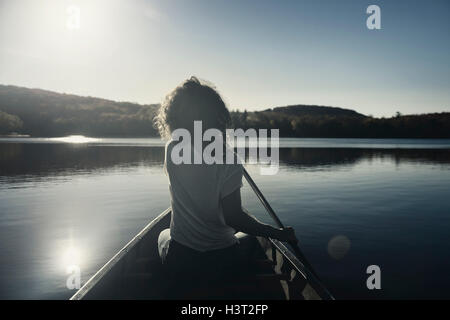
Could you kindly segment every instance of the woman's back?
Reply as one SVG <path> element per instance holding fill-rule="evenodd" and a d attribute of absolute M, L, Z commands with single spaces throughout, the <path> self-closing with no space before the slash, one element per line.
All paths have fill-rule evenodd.
<path fill-rule="evenodd" d="M 171 140 L 166 144 L 165 169 L 169 179 L 169 187 L 171 195 L 172 217 L 170 234 L 172 239 L 186 246 L 198 251 L 207 251 L 225 248 L 238 242 L 234 236 L 235 230 L 225 223 L 221 200 L 242 186 L 242 166 L 238 164 L 174 164 L 171 159 L 172 149 L 177 142 Z M 192 153 L 203 152 L 192 147 Z"/>

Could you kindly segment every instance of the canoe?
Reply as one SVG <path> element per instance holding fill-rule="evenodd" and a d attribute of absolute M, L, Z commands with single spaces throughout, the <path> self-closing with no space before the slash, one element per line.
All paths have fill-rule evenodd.
<path fill-rule="evenodd" d="M 309 269 L 281 242 L 270 238 L 256 237 L 238 233 L 237 236 L 240 240 L 239 248 L 249 259 L 247 277 L 224 283 L 196 289 L 195 294 L 185 296 L 186 299 L 259 299 L 294 300 L 329 300 L 334 298 Z M 159 257 L 157 245 L 158 236 L 162 230 L 169 228 L 172 209 L 168 208 L 146 226 L 127 244 L 117 253 L 71 297 L 71 300 L 92 299 L 96 300 L 111 299 L 168 299 L 165 284 L 168 280 L 164 278 L 164 268 Z"/>

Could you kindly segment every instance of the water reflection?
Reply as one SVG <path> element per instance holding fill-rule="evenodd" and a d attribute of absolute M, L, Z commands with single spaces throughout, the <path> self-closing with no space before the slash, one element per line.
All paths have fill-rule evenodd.
<path fill-rule="evenodd" d="M 59 144 L 0 144 L 0 176 L 17 176 L 28 175 L 37 176 L 66 175 L 85 173 L 110 169 L 116 167 L 129 167 L 162 165 L 164 158 L 164 149 L 161 147 L 152 148 L 142 147 L 107 147 L 80 145 Z"/>
<path fill-rule="evenodd" d="M 335 148 L 331 149 L 325 148 L 285 148 L 280 150 L 280 163 L 284 164 L 288 166 L 299 167 L 332 166 L 341 165 L 351 165 L 364 160 L 383 159 L 397 163 L 405 162 L 415 163 L 446 164 L 450 164 L 450 149 L 371 149 L 349 148 Z"/>
<path fill-rule="evenodd" d="M 281 148 L 280 153 L 281 169 L 276 176 L 259 176 L 257 168 L 249 166 L 250 173 L 284 222 L 296 228 L 303 250 L 337 298 L 448 297 L 449 278 L 445 277 L 450 267 L 448 255 L 450 250 L 448 184 L 450 172 L 450 149 L 395 149 L 317 148 Z M 68 298 L 74 293 L 66 288 L 67 268 L 74 265 L 81 267 L 82 281 L 86 281 L 146 224 L 169 205 L 168 181 L 163 172 L 164 148 L 160 146 L 103 145 L 52 143 L 0 143 L 0 249 L 0 298 Z M 365 266 L 376 263 L 381 265 L 386 285 L 381 292 L 367 292 Z M 246 207 L 260 219 L 270 221 L 253 193 L 244 186 L 243 197 Z"/>
<path fill-rule="evenodd" d="M 161 166 L 164 160 L 164 150 L 162 146 L 157 147 L 111 146 L 94 146 L 75 144 L 35 144 L 5 143 L 0 145 L 0 176 L 9 177 L 30 175 L 35 176 L 67 175 L 88 173 L 121 167 L 125 168 L 141 166 Z M 398 164 L 402 162 L 441 164 L 450 164 L 450 149 L 369 149 L 347 148 L 340 149 L 336 148 L 331 149 L 325 148 L 284 148 L 279 150 L 280 164 L 283 166 L 301 168 L 301 167 L 344 166 L 353 165 L 363 160 L 384 159 L 388 161 L 393 161 Z"/>

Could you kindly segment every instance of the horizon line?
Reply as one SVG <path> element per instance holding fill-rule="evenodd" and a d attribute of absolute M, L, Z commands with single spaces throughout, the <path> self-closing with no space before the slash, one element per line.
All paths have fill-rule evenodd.
<path fill-rule="evenodd" d="M 70 95 L 79 97 L 84 98 L 88 98 L 99 99 L 113 102 L 118 103 L 128 103 L 135 104 L 141 106 L 149 106 L 160 105 L 162 102 L 152 103 L 144 103 L 135 101 L 117 100 L 112 100 L 112 98 L 107 98 L 98 96 L 86 95 L 75 93 L 62 92 L 36 87 L 30 87 L 22 86 L 14 84 L 0 84 L 0 86 L 21 88 L 22 89 L 35 90 L 39 90 L 51 93 L 54 93 L 62 95 Z M 321 107 L 336 108 L 344 110 L 348 110 L 353 111 L 357 113 L 366 117 L 383 119 L 381 118 L 392 118 L 396 115 L 390 116 L 374 116 L 370 114 L 365 114 L 360 112 L 355 109 L 348 108 L 340 106 L 335 106 L 316 104 L 302 104 L 300 103 L 298 104 L 278 105 L 267 108 L 261 109 L 249 110 L 246 108 L 233 107 L 227 106 L 230 112 L 236 112 L 234 111 L 245 112 L 243 111 L 252 112 L 262 112 L 272 110 L 276 108 L 290 107 L 297 106 L 308 106 Z M 433 114 L 450 113 L 450 110 L 446 111 L 444 110 L 442 111 L 431 112 L 423 113 L 416 113 L 404 114 L 400 112 L 400 116 L 409 116 L 420 115 Z"/>

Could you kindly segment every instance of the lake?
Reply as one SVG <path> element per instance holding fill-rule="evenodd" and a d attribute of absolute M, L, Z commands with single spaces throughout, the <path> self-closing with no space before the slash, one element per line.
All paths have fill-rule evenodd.
<path fill-rule="evenodd" d="M 274 176 L 259 176 L 259 166 L 248 165 L 249 172 L 283 222 L 295 228 L 302 250 L 335 298 L 393 299 L 416 298 L 449 298 L 450 271 L 450 140 L 378 139 L 280 139 L 280 171 Z M 67 299 L 75 292 L 66 288 L 66 267 L 77 264 L 81 269 L 82 283 L 86 281 L 142 228 L 169 205 L 168 182 L 162 170 L 164 155 L 163 143 L 158 139 L 102 139 L 73 137 L 56 139 L 36 138 L 0 138 L 0 299 Z M 272 222 L 247 184 L 243 184 L 243 204 L 262 221 Z M 366 268 L 377 264 L 381 270 L 381 290 L 368 290 Z"/>

